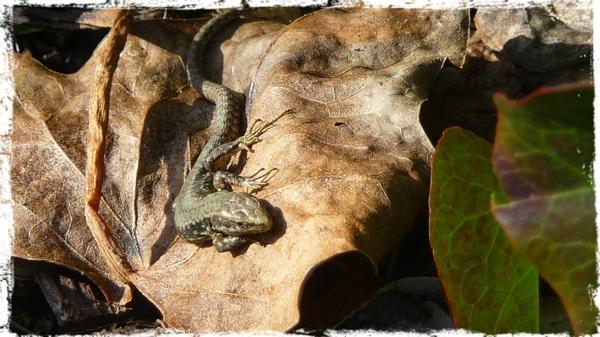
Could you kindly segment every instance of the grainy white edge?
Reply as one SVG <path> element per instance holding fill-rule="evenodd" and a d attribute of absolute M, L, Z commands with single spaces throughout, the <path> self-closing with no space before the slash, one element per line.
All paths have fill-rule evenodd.
<path fill-rule="evenodd" d="M 72 5 L 94 7 L 163 7 L 172 8 L 183 7 L 189 9 L 209 9 L 233 7 L 241 7 L 242 0 L 114 0 L 14 0 L 0 0 L 0 4 L 13 5 L 64 6 Z M 330 0 L 329 3 L 334 6 L 352 6 L 357 3 L 364 6 L 387 7 L 423 8 L 448 9 L 475 7 L 504 8 L 518 8 L 549 4 L 553 0 Z M 327 4 L 328 0 L 247 0 L 246 2 L 252 7 L 285 6 L 323 6 Z M 590 7 L 593 0 L 572 0 L 579 4 Z"/>
<path fill-rule="evenodd" d="M 10 182 L 10 176 L 9 172 L 10 166 L 10 135 L 12 128 L 12 103 L 13 83 L 11 73 L 9 70 L 10 56 L 12 48 L 9 36 L 8 26 L 12 10 L 11 6 L 1 5 L 0 12 L 2 22 L 0 25 L 0 77 L 0 327 L 2 334 L 7 334 L 10 313 L 9 302 L 13 284 L 12 269 L 10 262 L 11 243 L 13 224 Z"/>
<path fill-rule="evenodd" d="M 12 99 L 14 90 L 10 68 L 12 45 L 10 38 L 9 24 L 13 5 L 66 6 L 111 7 L 167 7 L 204 8 L 209 9 L 231 7 L 240 7 L 241 1 L 235 0 L 201 0 L 197 1 L 181 0 L 26 0 L 18 1 L 0 0 L 0 13 L 3 23 L 0 27 L 1 42 L 0 49 L 0 276 L 0 335 L 16 335 L 7 331 L 10 313 L 9 302 L 13 282 L 10 258 L 10 247 L 13 227 L 12 202 L 10 187 L 10 133 L 12 129 Z M 329 4 L 337 6 L 351 6 L 358 2 L 366 6 L 451 9 L 472 7 L 505 8 L 524 7 L 549 4 L 552 0 L 360 0 L 331 0 Z M 247 0 L 248 4 L 253 7 L 284 6 L 324 6 L 327 0 Z M 337 331 L 327 331 L 330 336 L 389 336 L 402 335 L 407 336 L 427 334 L 404 332 L 383 332 L 368 330 L 359 332 Z M 593 7 L 594 13 L 600 13 L 600 1 L 586 0 L 573 0 L 580 7 Z M 175 332 L 142 331 L 131 335 L 140 336 L 172 335 L 183 336 L 194 336 Z M 441 337 L 462 335 L 483 336 L 462 330 L 452 330 L 450 331 L 439 331 L 434 334 Z M 593 47 L 594 79 L 600 75 L 600 51 Z M 594 181 L 600 181 L 600 157 L 594 156 Z M 594 107 L 600 107 L 600 91 L 596 85 L 595 92 Z M 593 32 L 600 32 L 600 20 L 593 15 Z M 600 192 L 595 189 L 595 202 L 596 210 L 600 210 Z M 595 134 L 600 127 L 600 116 L 594 113 Z M 243 334 L 249 336 L 270 336 L 282 334 L 265 332 L 254 334 Z M 600 307 L 600 293 L 597 288 L 593 293 L 596 305 Z M 594 33 L 593 42 L 594 46 L 600 46 L 600 36 Z M 202 334 L 206 336 L 238 336 L 241 334 Z M 595 136 L 595 149 L 600 148 L 600 139 Z M 600 245 L 600 229 L 597 225 L 597 237 Z M 596 223 L 600 223 L 600 213 L 597 213 Z M 597 260 L 600 261 L 600 249 L 597 253 Z M 600 263 L 596 272 L 600 276 Z M 529 336 L 529 334 L 518 334 L 515 336 Z"/>

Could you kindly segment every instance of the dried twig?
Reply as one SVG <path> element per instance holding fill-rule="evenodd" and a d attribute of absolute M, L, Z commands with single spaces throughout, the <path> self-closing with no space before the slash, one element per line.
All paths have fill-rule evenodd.
<path fill-rule="evenodd" d="M 127 259 L 120 250 L 113 238 L 111 231 L 98 213 L 98 209 L 100 202 L 104 168 L 104 158 L 110 101 L 110 92 L 113 76 L 118 62 L 119 56 L 125 45 L 130 19 L 130 12 L 123 10 L 116 17 L 113 27 L 102 44 L 96 68 L 89 106 L 88 149 L 86 167 L 86 204 L 85 211 L 87 224 L 107 264 L 111 269 L 113 275 L 126 286 L 125 293 L 120 299 L 120 304 L 125 304 L 131 300 L 131 283 L 128 278 L 133 269 Z M 111 293 L 106 295 L 111 297 Z M 108 300 L 113 301 L 113 297 Z"/>

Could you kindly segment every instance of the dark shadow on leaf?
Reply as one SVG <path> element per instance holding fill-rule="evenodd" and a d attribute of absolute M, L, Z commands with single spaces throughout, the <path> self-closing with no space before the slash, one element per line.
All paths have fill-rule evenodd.
<path fill-rule="evenodd" d="M 176 237 L 173 218 L 172 203 L 181 188 L 185 174 L 185 155 L 189 142 L 192 159 L 200 152 L 201 146 L 195 146 L 194 143 L 205 143 L 208 137 L 201 133 L 200 140 L 194 141 L 193 134 L 208 127 L 211 119 L 211 114 L 206 102 L 199 99 L 191 106 L 171 100 L 162 101 L 155 105 L 148 111 L 144 124 L 144 130 L 141 137 L 140 164 L 138 168 L 137 191 L 139 203 L 150 202 L 155 199 L 155 187 L 154 174 L 159 171 L 161 162 L 166 163 L 167 174 L 166 176 L 169 196 L 169 200 L 163 205 L 163 210 L 166 217 L 166 223 L 151 249 L 150 265 L 156 262 L 164 253 Z M 157 219 L 161 219 L 162 215 L 157 215 Z"/>
<path fill-rule="evenodd" d="M 317 330 L 328 328 L 340 321 L 360 304 L 372 296 L 385 282 L 376 276 L 376 269 L 374 264 L 366 255 L 359 251 L 352 251 L 335 255 L 314 266 L 306 275 L 301 287 L 298 306 L 300 313 L 299 323 L 290 330 L 304 329 Z"/>

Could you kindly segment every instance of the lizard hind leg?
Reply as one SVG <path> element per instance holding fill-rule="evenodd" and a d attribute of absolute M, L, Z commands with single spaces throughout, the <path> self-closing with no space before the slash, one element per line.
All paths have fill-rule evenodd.
<path fill-rule="evenodd" d="M 270 176 L 271 173 L 279 170 L 274 168 L 260 175 L 258 174 L 264 170 L 263 168 L 250 176 L 245 177 L 226 171 L 219 171 L 214 174 L 213 179 L 213 184 L 217 190 L 231 190 L 231 186 L 243 187 L 247 193 L 253 193 L 260 190 L 268 185 L 268 181 L 274 176 Z"/>

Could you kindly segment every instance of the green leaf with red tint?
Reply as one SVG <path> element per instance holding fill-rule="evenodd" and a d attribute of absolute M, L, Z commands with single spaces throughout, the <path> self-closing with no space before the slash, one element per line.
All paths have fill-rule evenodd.
<path fill-rule="evenodd" d="M 489 333 L 538 332 L 538 275 L 528 263 L 514 253 L 510 242 L 491 213 L 491 195 L 504 199 L 491 165 L 491 144 L 469 132 L 458 128 L 451 128 L 445 131 L 436 148 L 433 164 L 430 197 L 430 239 L 439 276 L 448 299 L 455 325 L 461 328 Z"/>
<path fill-rule="evenodd" d="M 592 302 L 590 293 L 596 286 L 596 238 L 594 196 L 591 173 L 591 166 L 594 148 L 593 135 L 593 88 L 588 86 L 564 86 L 551 89 L 543 89 L 522 100 L 512 101 L 501 95 L 496 95 L 494 99 L 498 109 L 498 124 L 493 153 L 493 165 L 502 187 L 510 199 L 510 203 L 493 206 L 494 215 L 518 250 L 524 254 L 542 276 L 557 292 L 568 314 L 573 330 L 576 334 L 591 333 L 595 331 L 597 311 Z"/>

